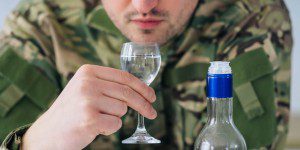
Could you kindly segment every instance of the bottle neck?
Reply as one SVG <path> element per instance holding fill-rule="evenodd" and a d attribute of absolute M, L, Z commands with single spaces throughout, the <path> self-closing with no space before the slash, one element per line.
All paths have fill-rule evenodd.
<path fill-rule="evenodd" d="M 230 124 L 233 122 L 232 119 L 232 98 L 208 98 L 207 110 L 208 112 L 208 124 L 224 123 L 227 124 L 227 123 Z"/>

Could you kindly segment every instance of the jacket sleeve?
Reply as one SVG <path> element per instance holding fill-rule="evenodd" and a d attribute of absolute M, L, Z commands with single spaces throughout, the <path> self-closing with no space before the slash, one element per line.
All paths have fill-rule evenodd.
<path fill-rule="evenodd" d="M 0 142 L 3 142 L 1 148 L 13 149 L 11 142 L 12 143 L 17 143 L 30 123 L 34 122 L 40 114 L 42 114 L 51 104 L 61 90 L 60 80 L 60 76 L 56 69 L 54 60 L 53 51 L 50 40 L 42 26 L 39 22 L 40 14 L 46 14 L 41 11 L 47 10 L 43 4 L 29 2 L 26 5 L 21 3 L 7 18 L 3 29 L 0 35 L 0 123 Z"/>
<path fill-rule="evenodd" d="M 22 138 L 25 133 L 30 126 L 32 124 L 27 124 L 29 125 L 26 125 L 19 127 L 13 131 L 9 133 L 5 139 L 4 140 L 1 146 L 0 147 L 1 150 L 17 150 L 21 148 Z"/>

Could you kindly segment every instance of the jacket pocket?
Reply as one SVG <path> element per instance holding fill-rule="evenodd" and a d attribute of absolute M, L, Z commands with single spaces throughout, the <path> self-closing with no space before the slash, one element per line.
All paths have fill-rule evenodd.
<path fill-rule="evenodd" d="M 272 66 L 266 54 L 263 49 L 258 49 L 242 54 L 236 58 L 231 61 L 231 65 L 233 72 L 233 84 L 234 88 L 233 113 L 234 122 L 239 129 L 243 135 L 246 141 L 248 148 L 257 148 L 271 144 L 276 134 L 276 121 L 275 112 L 273 70 Z"/>

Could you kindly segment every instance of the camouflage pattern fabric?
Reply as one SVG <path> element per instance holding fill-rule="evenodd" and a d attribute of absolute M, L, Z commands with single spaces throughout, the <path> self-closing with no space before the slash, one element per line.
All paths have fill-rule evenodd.
<path fill-rule="evenodd" d="M 230 61 L 237 70 L 233 70 L 237 82 L 242 81 L 235 87 L 234 110 L 234 119 L 245 138 L 249 149 L 283 149 L 288 129 L 290 98 L 290 74 L 291 65 L 290 61 L 292 45 L 291 25 L 287 8 L 282 0 L 199 0 L 199 4 L 184 32 L 177 36 L 161 47 L 162 53 L 162 66 L 157 78 L 151 86 L 157 91 L 157 102 L 153 105 L 159 112 L 157 119 L 145 123 L 151 135 L 162 140 L 162 144 L 156 145 L 121 145 L 121 141 L 132 134 L 136 126 L 137 119 L 134 111 L 130 110 L 123 119 L 123 126 L 120 131 L 110 136 L 99 136 L 85 149 L 192 149 L 195 139 L 200 132 L 206 121 L 206 114 L 205 75 L 210 61 L 219 60 Z M 44 111 L 50 106 L 52 102 L 80 66 L 87 63 L 116 68 L 120 68 L 119 59 L 121 46 L 126 40 L 111 22 L 98 0 L 23 0 L 8 17 L 1 35 L 0 55 L 0 62 L 12 65 L 8 67 L 4 65 L 0 66 L 0 123 L 0 142 L 4 140 L 1 149 L 18 149 L 23 134 L 29 126 L 17 128 L 33 122 Z M 265 124 L 268 131 L 268 139 L 258 142 L 253 140 L 259 133 L 253 137 L 246 135 L 250 129 L 261 131 L 258 127 L 264 128 Z M 244 120 L 260 123 L 256 125 L 240 124 L 239 120 Z M 40 75 L 31 82 L 22 76 L 32 77 L 36 74 Z M 46 97 L 40 97 L 50 89 L 52 92 Z M 17 67 L 21 64 L 26 64 L 25 67 Z M 263 96 L 264 91 L 271 91 Z M 44 85 L 51 88 L 45 90 Z M 264 102 L 265 98 L 272 101 Z M 263 119 L 269 115 L 269 120 Z M 264 70 L 261 66 L 268 66 Z M 246 98 L 250 94 L 252 99 Z M 21 74 L 19 78 L 14 75 Z M 31 91 L 25 86 L 30 86 Z M 241 80 L 240 76 L 246 77 Z M 246 103 L 250 100 L 251 104 Z"/>

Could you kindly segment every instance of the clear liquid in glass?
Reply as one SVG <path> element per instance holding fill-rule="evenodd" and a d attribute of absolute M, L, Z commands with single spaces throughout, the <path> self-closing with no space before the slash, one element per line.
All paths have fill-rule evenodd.
<path fill-rule="evenodd" d="M 124 70 L 132 74 L 144 82 L 148 85 L 154 80 L 158 72 L 160 67 L 161 59 L 160 55 L 138 55 L 136 56 L 121 56 L 121 64 L 122 70 Z"/>

